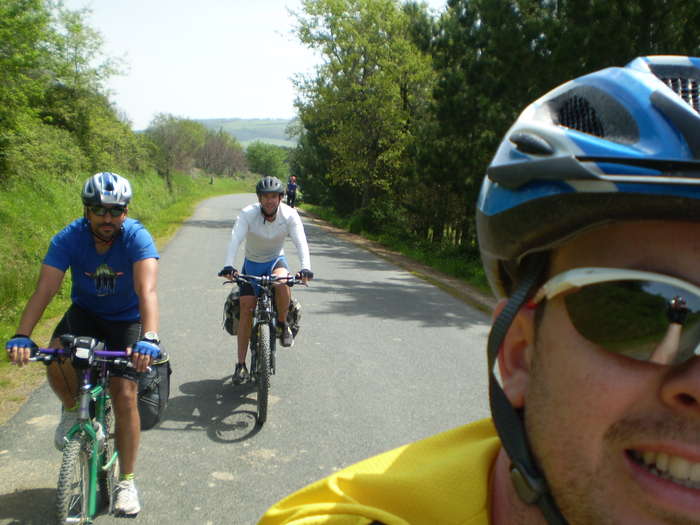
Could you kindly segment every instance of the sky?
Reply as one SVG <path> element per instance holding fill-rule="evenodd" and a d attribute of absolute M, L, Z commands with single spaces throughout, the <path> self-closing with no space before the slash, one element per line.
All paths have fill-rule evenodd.
<path fill-rule="evenodd" d="M 199 119 L 212 118 L 293 118 L 295 93 L 292 78 L 297 74 L 310 75 L 322 58 L 296 41 L 292 33 L 295 20 L 288 10 L 300 12 L 301 0 L 65 0 L 64 5 L 71 10 L 87 8 L 91 11 L 86 18 L 88 25 L 101 33 L 107 55 L 122 59 L 124 74 L 111 78 L 106 86 L 115 105 L 131 122 L 134 130 L 145 129 L 157 113 L 167 113 L 183 118 Z M 443 9 L 447 0 L 427 0 L 427 4 L 436 13 Z"/>

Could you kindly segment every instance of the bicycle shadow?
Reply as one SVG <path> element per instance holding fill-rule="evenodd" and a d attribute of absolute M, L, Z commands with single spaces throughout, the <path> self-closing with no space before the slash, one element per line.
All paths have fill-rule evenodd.
<path fill-rule="evenodd" d="M 55 512 L 56 488 L 42 488 L 37 489 L 17 490 L 11 493 L 0 495 L 0 521 L 8 525 L 44 525 L 50 521 L 50 517 Z"/>
<path fill-rule="evenodd" d="M 257 405 L 254 386 L 250 383 L 234 386 L 229 375 L 220 379 L 209 379 L 184 383 L 178 387 L 183 395 L 170 398 L 163 422 L 158 426 L 159 430 L 178 431 L 205 431 L 212 441 L 220 443 L 237 443 L 254 437 L 261 429 L 257 424 Z M 183 427 L 175 427 L 168 422 L 180 422 L 187 424 Z"/>

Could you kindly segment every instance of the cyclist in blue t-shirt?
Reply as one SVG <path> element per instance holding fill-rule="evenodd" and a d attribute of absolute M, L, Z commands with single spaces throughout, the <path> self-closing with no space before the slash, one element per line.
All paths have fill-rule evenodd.
<path fill-rule="evenodd" d="M 111 371 L 110 389 L 116 420 L 116 441 L 119 457 L 121 478 L 115 493 L 115 511 L 116 515 L 135 516 L 141 509 L 134 481 L 134 470 L 140 435 L 140 423 L 137 401 L 138 377 L 160 353 L 158 330 L 159 311 L 156 287 L 159 254 L 149 232 L 137 221 L 127 217 L 132 191 L 128 180 L 116 173 L 102 172 L 87 179 L 82 191 L 84 216 L 72 222 L 53 237 L 41 267 L 38 283 L 22 314 L 17 332 L 6 344 L 11 361 L 20 366 L 27 363 L 31 348 L 37 346 L 29 337 L 62 283 L 66 270 L 70 267 L 72 280 L 71 305 L 53 332 L 50 347 L 59 347 L 61 334 L 88 336 L 105 341 L 108 349 L 131 351 L 134 369 Z M 77 420 L 78 377 L 68 359 L 60 363 L 54 361 L 46 368 L 49 384 L 62 402 L 61 419 L 55 433 L 55 446 L 62 450 L 66 434 Z"/>

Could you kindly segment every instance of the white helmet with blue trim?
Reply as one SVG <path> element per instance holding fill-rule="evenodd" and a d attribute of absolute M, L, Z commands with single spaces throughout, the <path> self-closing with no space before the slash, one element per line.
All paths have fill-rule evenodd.
<path fill-rule="evenodd" d="M 89 206 L 102 205 L 127 206 L 132 197 L 132 190 L 129 181 L 125 178 L 115 173 L 107 172 L 100 172 L 90 177 L 85 183 L 81 195 L 84 205 Z"/>
<path fill-rule="evenodd" d="M 493 291 L 500 297 L 510 294 L 517 269 L 527 254 L 548 250 L 584 229 L 606 222 L 630 219 L 673 219 L 700 220 L 700 58 L 679 56 L 649 56 L 635 59 L 624 67 L 612 67 L 586 75 L 561 85 L 527 107 L 507 133 L 487 170 L 477 207 L 477 229 L 482 260 Z"/>

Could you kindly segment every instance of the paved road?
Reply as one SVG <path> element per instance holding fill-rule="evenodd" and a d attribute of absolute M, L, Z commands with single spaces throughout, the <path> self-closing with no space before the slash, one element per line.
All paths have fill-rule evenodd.
<path fill-rule="evenodd" d="M 214 275 L 221 267 L 232 223 L 240 208 L 256 199 L 250 194 L 212 198 L 203 203 L 162 252 L 159 282 L 162 321 L 161 335 L 171 354 L 174 369 L 170 402 L 166 418 L 159 428 L 143 433 L 137 475 L 144 509 L 137 522 L 143 524 L 253 524 L 271 503 L 312 481 L 370 455 L 487 415 L 485 347 L 488 318 L 450 295 L 353 244 L 338 239 L 315 222 L 305 222 L 316 278 L 309 288 L 293 288 L 303 307 L 302 327 L 294 348 L 278 350 L 278 374 L 273 377 L 268 422 L 259 432 L 254 426 L 255 396 L 244 386 L 231 386 L 234 340 L 221 329 L 221 311 L 227 290 Z M 46 386 L 37 390 L 20 412 L 0 429 L 0 524 L 49 524 L 60 456 L 51 446 L 59 406 Z M 298 258 L 291 242 L 286 249 L 292 269 L 298 269 Z M 96 524 L 125 523 L 109 516 L 99 516 Z"/>

